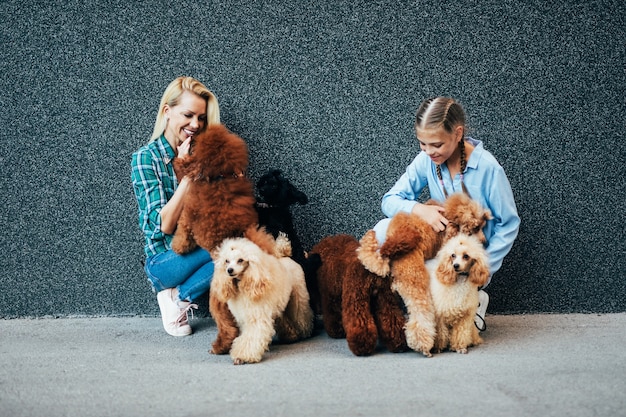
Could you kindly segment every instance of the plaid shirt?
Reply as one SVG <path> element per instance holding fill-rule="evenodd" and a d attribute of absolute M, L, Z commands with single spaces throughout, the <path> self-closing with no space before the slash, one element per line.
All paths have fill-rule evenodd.
<path fill-rule="evenodd" d="M 171 246 L 172 235 L 167 235 L 161 231 L 161 221 L 160 212 L 163 206 L 171 199 L 178 184 L 171 160 L 176 156 L 174 151 L 163 135 L 162 136 L 142 147 L 132 155 L 131 168 L 131 176 L 134 192 L 138 203 L 139 225 L 144 234 L 145 240 L 145 253 L 147 257 L 169 250 Z"/>

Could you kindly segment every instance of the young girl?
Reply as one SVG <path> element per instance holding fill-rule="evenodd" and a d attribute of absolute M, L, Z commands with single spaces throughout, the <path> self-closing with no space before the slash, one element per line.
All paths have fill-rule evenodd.
<path fill-rule="evenodd" d="M 455 192 L 464 192 L 490 211 L 494 218 L 486 224 L 483 231 L 487 239 L 487 251 L 489 256 L 491 276 L 501 267 L 504 258 L 509 252 L 518 233 L 520 222 L 510 184 L 503 169 L 490 152 L 484 149 L 482 142 L 465 136 L 465 114 L 460 104 L 452 98 L 438 97 L 425 100 L 417 110 L 415 128 L 421 151 L 392 188 L 382 198 L 382 211 L 389 218 L 401 211 L 413 213 L 423 218 L 436 231 L 443 231 L 449 221 L 442 215 L 443 207 L 418 203 L 417 200 L 424 188 L 428 187 L 432 199 L 443 202 L 446 197 Z M 487 293 L 481 290 L 479 294 L 480 304 L 476 323 L 479 329 L 485 330 L 484 317 L 488 302 Z M 377 238 L 381 244 L 384 240 L 390 219 L 384 219 L 375 226 Z"/>
<path fill-rule="evenodd" d="M 153 133 L 149 142 L 132 155 L 131 168 L 131 178 L 138 205 L 140 227 L 144 233 L 146 262 L 144 268 L 153 289 L 156 293 L 163 324 L 167 333 L 173 336 L 184 336 L 192 333 L 187 316 L 190 309 L 198 306 L 191 303 L 209 289 L 214 267 L 210 254 L 201 248 L 180 256 L 171 249 L 171 243 L 182 208 L 183 197 L 188 188 L 188 178 L 184 178 L 178 183 L 171 160 L 175 157 L 184 157 L 188 154 L 191 138 L 211 124 L 220 124 L 219 106 L 215 96 L 202 83 L 190 77 L 179 77 L 170 83 L 162 96 Z"/>

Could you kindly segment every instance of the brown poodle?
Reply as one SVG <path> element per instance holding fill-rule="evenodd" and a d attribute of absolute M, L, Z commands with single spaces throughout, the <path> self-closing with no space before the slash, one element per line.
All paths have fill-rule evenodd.
<path fill-rule="evenodd" d="M 425 262 L 430 275 L 430 286 L 436 321 L 436 334 L 434 346 L 435 351 L 440 352 L 448 347 L 452 350 L 461 353 L 467 353 L 468 347 L 480 344 L 482 340 L 474 323 L 474 318 L 479 304 L 478 295 L 478 289 L 487 283 L 490 274 L 487 253 L 481 242 L 474 236 L 460 234 L 447 241 L 438 253 L 436 258 Z"/>
<path fill-rule="evenodd" d="M 333 338 L 346 338 L 350 349 L 356 356 L 370 355 L 375 351 L 379 338 L 391 353 L 407 350 L 403 327 L 405 322 L 400 300 L 391 289 L 390 278 L 379 276 L 366 270 L 357 257 L 359 242 L 352 236 L 341 234 L 324 238 L 311 249 L 308 259 L 314 259 L 318 254 L 321 259 L 321 264 L 317 270 L 317 275 L 324 326 L 328 335 Z"/>
<path fill-rule="evenodd" d="M 385 241 L 376 252 L 377 240 L 373 230 L 368 231 L 362 239 L 371 250 L 363 250 L 359 252 L 359 259 L 367 269 L 381 276 L 392 275 L 392 287 L 403 299 L 409 316 L 405 329 L 408 346 L 430 358 L 435 338 L 435 320 L 430 289 L 430 280 L 424 261 L 434 258 L 444 242 L 460 233 L 477 236 L 480 241 L 486 241 L 482 229 L 491 216 L 490 212 L 483 208 L 464 193 L 454 193 L 443 203 L 444 216 L 450 221 L 444 232 L 436 233 L 431 226 L 418 216 L 403 212 L 399 213 L 391 219 Z"/>
<path fill-rule="evenodd" d="M 252 183 L 245 175 L 249 163 L 247 146 L 244 140 L 221 125 L 212 125 L 192 139 L 189 154 L 186 158 L 175 158 L 173 162 L 178 179 L 186 176 L 190 177 L 189 190 L 185 196 L 184 205 L 172 243 L 172 249 L 179 254 L 186 253 L 198 246 L 212 252 L 225 238 L 242 236 L 245 231 L 258 223 L 258 215 L 255 208 L 255 198 Z"/>

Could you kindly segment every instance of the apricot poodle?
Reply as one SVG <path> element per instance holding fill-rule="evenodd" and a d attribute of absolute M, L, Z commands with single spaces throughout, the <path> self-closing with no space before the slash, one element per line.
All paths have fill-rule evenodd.
<path fill-rule="evenodd" d="M 443 202 L 444 216 L 450 221 L 444 232 L 437 233 L 419 216 L 403 212 L 399 213 L 392 218 L 388 228 L 385 242 L 378 248 L 375 232 L 370 229 L 361 239 L 370 250 L 359 251 L 359 259 L 367 269 L 381 276 L 392 275 L 392 288 L 402 297 L 408 313 L 408 318 L 405 328 L 407 343 L 410 348 L 429 357 L 434 344 L 435 334 L 435 320 L 430 289 L 430 278 L 425 266 L 425 260 L 434 258 L 444 242 L 460 233 L 477 236 L 483 242 L 485 238 L 482 229 L 491 216 L 490 212 L 464 193 L 455 193 Z"/>
<path fill-rule="evenodd" d="M 468 347 L 480 344 L 482 340 L 474 323 L 474 319 L 479 302 L 478 297 L 478 289 L 487 283 L 490 274 L 487 253 L 482 243 L 474 236 L 460 234 L 447 241 L 437 254 L 436 258 L 425 262 L 430 275 L 430 286 L 436 322 L 436 333 L 434 345 L 434 351 L 440 352 L 447 348 L 460 353 L 467 353 Z"/>
<path fill-rule="evenodd" d="M 217 337 L 212 346 L 211 353 L 224 354 L 229 352 L 234 364 L 258 363 L 276 335 L 280 342 L 293 342 L 309 337 L 313 329 L 313 313 L 309 304 L 309 297 L 304 279 L 304 273 L 300 265 L 290 258 L 291 250 L 290 242 L 284 235 L 277 237 L 275 255 L 271 255 L 247 238 L 226 238 L 216 251 L 215 270 L 210 289 L 209 307 L 218 329 Z"/>
<path fill-rule="evenodd" d="M 358 356 L 371 355 L 375 351 L 379 339 L 390 352 L 406 351 L 407 347 L 403 329 L 405 322 L 400 300 L 391 289 L 390 278 L 379 276 L 365 269 L 356 256 L 360 244 L 354 236 L 341 234 L 324 238 L 311 249 L 308 258 L 313 259 L 319 255 L 321 262 L 317 270 L 318 285 L 320 296 L 324 327 L 328 335 L 333 338 L 345 338 L 352 353 Z"/>
<path fill-rule="evenodd" d="M 256 211 L 253 184 L 245 175 L 249 162 L 247 145 L 243 139 L 231 132 L 224 125 L 212 125 L 192 139 L 189 153 L 186 157 L 173 159 L 175 171 L 179 180 L 186 176 L 190 178 L 189 189 L 185 196 L 184 205 L 172 243 L 172 249 L 179 254 L 187 253 L 198 246 L 212 252 L 225 238 L 242 236 L 245 231 L 258 223 L 258 215 Z"/>

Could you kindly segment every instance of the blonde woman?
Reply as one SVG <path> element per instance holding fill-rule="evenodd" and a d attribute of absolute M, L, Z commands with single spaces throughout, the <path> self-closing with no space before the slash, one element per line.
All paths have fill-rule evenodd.
<path fill-rule="evenodd" d="M 138 205 L 139 225 L 144 235 L 145 242 L 144 251 L 146 256 L 145 271 L 152 288 L 156 293 L 164 328 L 171 336 L 184 336 L 192 333 L 188 318 L 189 311 L 198 306 L 192 302 L 208 290 L 213 276 L 214 266 L 210 254 L 205 250 L 200 248 L 181 256 L 171 249 L 171 242 L 182 208 L 182 199 L 188 188 L 188 178 L 184 178 L 178 183 L 171 160 L 175 157 L 184 157 L 188 154 L 191 138 L 210 125 L 220 123 L 219 105 L 215 95 L 196 79 L 189 77 L 179 77 L 171 82 L 164 92 L 159 106 L 153 133 L 149 142 L 133 153 L 131 163 L 131 177 L 134 191 Z"/>

